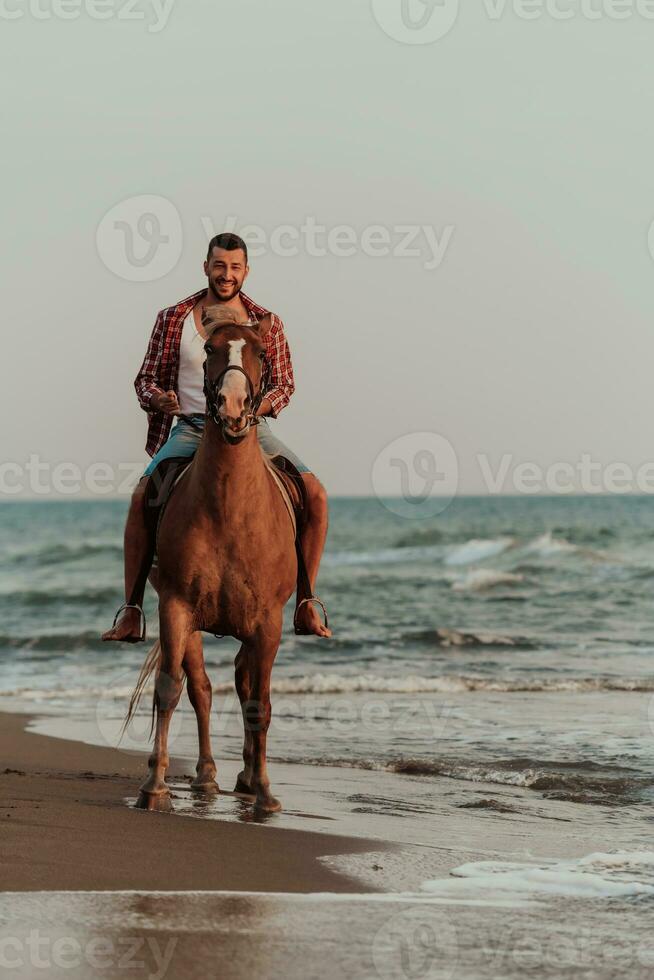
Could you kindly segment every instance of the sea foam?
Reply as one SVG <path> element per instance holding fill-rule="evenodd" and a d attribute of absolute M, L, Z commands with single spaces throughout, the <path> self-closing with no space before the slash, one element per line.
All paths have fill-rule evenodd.
<path fill-rule="evenodd" d="M 423 890 L 433 897 L 448 898 L 485 897 L 491 905 L 494 898 L 504 901 L 511 899 L 520 901 L 536 897 L 562 897 L 583 899 L 620 898 L 635 896 L 654 896 L 654 851 L 629 852 L 623 851 L 614 853 L 594 853 L 576 860 L 525 862 L 484 861 L 467 863 L 452 870 L 449 878 L 430 880 L 423 885 Z"/>

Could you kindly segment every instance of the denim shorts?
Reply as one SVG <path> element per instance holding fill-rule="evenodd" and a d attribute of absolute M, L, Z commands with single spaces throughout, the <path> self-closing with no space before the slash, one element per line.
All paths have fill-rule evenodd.
<path fill-rule="evenodd" d="M 202 433 L 183 420 L 178 418 L 167 441 L 152 459 L 145 471 L 144 476 L 148 477 L 163 460 L 173 457 L 193 457 L 198 448 Z M 264 453 L 271 456 L 282 455 L 291 461 L 300 473 L 310 472 L 309 468 L 273 434 L 266 420 L 261 418 L 257 427 L 257 433 L 260 445 Z M 205 423 L 206 416 L 198 414 L 190 416 L 196 424 L 203 428 Z"/>

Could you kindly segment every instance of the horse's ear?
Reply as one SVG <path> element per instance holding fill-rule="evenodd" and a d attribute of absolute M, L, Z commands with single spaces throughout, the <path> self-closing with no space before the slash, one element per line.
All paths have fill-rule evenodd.
<path fill-rule="evenodd" d="M 272 317 L 270 313 L 268 313 L 259 321 L 257 325 L 257 329 L 262 339 L 265 339 L 270 331 L 272 326 Z"/>
<path fill-rule="evenodd" d="M 208 326 L 212 322 L 211 318 L 207 312 L 206 307 L 202 309 L 201 318 L 201 322 L 203 326 Z"/>

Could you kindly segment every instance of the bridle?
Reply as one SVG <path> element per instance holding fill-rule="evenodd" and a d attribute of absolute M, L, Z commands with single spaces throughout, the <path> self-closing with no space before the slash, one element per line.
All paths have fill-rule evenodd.
<path fill-rule="evenodd" d="M 258 392 L 255 393 L 253 384 L 245 369 L 238 365 L 228 365 L 218 376 L 214 381 L 210 382 L 207 377 L 207 362 L 205 361 L 203 366 L 204 378 L 204 392 L 207 402 L 207 414 L 220 429 L 224 439 L 231 443 L 241 440 L 249 431 L 251 426 L 259 424 L 260 419 L 257 414 L 270 383 L 271 369 L 267 356 L 263 362 L 262 374 Z M 236 371 L 245 376 L 250 404 L 250 409 L 246 419 L 246 426 L 236 434 L 228 434 L 225 427 L 225 420 L 219 415 L 218 404 L 219 394 L 222 388 L 225 377 L 231 371 Z"/>

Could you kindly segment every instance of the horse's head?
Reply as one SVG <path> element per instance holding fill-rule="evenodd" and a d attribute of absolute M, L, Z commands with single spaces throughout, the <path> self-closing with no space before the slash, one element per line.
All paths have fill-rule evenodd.
<path fill-rule="evenodd" d="M 230 442 L 238 441 L 245 436 L 254 422 L 266 386 L 265 353 L 265 338 L 271 326 L 270 314 L 254 325 L 237 321 L 231 310 L 219 306 L 205 308 L 202 321 L 206 334 L 205 392 L 207 399 L 208 414 L 221 429 L 224 437 Z"/>

